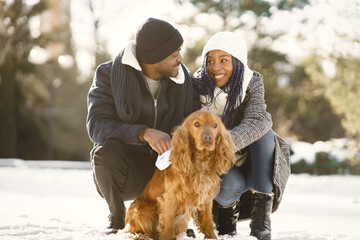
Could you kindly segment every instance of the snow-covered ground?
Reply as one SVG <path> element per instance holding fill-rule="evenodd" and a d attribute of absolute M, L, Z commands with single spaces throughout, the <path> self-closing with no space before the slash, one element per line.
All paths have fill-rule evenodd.
<path fill-rule="evenodd" d="M 98 194 L 95 189 L 92 178 L 92 171 L 88 162 L 70 162 L 50 161 L 42 162 L 0 159 L 0 240 L 101 240 L 130 239 L 128 235 L 121 234 L 105 236 L 100 232 L 106 227 L 108 211 L 106 203 Z M 273 240 L 360 240 L 360 176 L 326 176 L 292 175 L 289 180 L 282 203 L 278 211 L 272 215 Z M 238 235 L 232 238 L 224 236 L 224 239 L 256 239 L 249 236 L 249 221 L 238 223 Z M 190 239 L 183 235 L 176 238 L 181 240 Z M 202 234 L 197 234 L 197 239 L 203 239 Z"/>
<path fill-rule="evenodd" d="M 339 162 L 341 162 L 347 159 L 351 159 L 354 155 L 358 153 L 359 149 L 358 145 L 355 141 L 344 138 L 339 139 L 333 139 L 326 141 L 318 141 L 313 144 L 306 142 L 289 139 L 286 140 L 291 143 L 290 144 L 293 154 L 290 159 L 292 164 L 296 163 L 301 160 L 305 160 L 309 165 L 315 162 L 316 153 L 323 152 L 328 153 L 331 157 Z"/>

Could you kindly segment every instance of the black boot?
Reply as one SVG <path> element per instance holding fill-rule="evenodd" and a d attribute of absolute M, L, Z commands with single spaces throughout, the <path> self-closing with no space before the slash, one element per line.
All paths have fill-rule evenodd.
<path fill-rule="evenodd" d="M 220 206 L 214 199 L 213 201 L 213 207 L 212 209 L 213 221 L 215 225 L 215 229 L 217 229 L 218 231 L 219 225 L 218 220 L 219 214 L 219 210 Z"/>
<path fill-rule="evenodd" d="M 213 207 L 213 216 L 214 222 L 219 233 L 219 235 L 235 235 L 237 232 L 236 228 L 236 224 L 238 219 L 239 212 L 237 210 L 236 205 L 237 207 L 237 202 L 236 202 L 232 205 L 228 207 L 222 207 L 215 201 L 214 200 Z"/>
<path fill-rule="evenodd" d="M 125 227 L 125 223 L 124 219 L 117 218 L 113 217 L 111 214 L 107 217 L 109 218 L 109 224 L 107 228 L 104 232 L 104 234 L 108 235 L 112 234 L 116 234 L 119 230 L 124 228 Z"/>
<path fill-rule="evenodd" d="M 250 225 L 251 231 L 250 235 L 255 237 L 259 240 L 271 240 L 271 224 L 270 215 L 272 211 L 273 200 L 274 198 L 273 194 L 271 194 L 253 193 L 253 208 L 251 212 L 251 220 Z"/>

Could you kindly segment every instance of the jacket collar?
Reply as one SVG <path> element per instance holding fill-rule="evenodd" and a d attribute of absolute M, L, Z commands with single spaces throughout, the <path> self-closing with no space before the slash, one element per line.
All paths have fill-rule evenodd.
<path fill-rule="evenodd" d="M 247 66 L 243 66 L 245 67 L 244 72 L 244 78 L 242 88 L 243 93 L 242 94 L 242 101 L 244 100 L 246 93 L 247 88 L 253 76 L 253 71 Z"/>
<path fill-rule="evenodd" d="M 130 40 L 125 48 L 124 53 L 122 60 L 122 63 L 131 67 L 139 71 L 142 71 L 142 69 L 136 57 L 135 50 L 135 42 L 136 41 L 132 40 L 131 41 Z M 175 78 L 171 77 L 169 78 L 174 82 L 178 84 L 183 84 L 185 80 L 185 76 L 184 71 L 182 67 L 180 67 L 178 74 Z"/>

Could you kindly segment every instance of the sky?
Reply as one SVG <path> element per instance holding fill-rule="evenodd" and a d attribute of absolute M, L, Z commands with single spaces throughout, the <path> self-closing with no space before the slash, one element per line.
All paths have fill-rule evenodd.
<path fill-rule="evenodd" d="M 349 53 L 360 56 L 360 47 L 359 42 L 354 45 L 345 41 L 339 41 L 338 35 L 346 35 L 354 39 L 360 39 L 360 2 L 356 0 L 345 0 L 341 1 L 333 0 L 312 0 L 311 5 L 299 10 L 292 12 L 282 12 L 275 14 L 268 26 L 270 31 L 283 30 L 287 32 L 274 48 L 283 51 L 283 49 L 298 49 L 293 52 L 294 56 L 301 58 L 309 52 L 305 50 L 314 50 L 322 56 L 326 56 L 330 53 L 336 54 Z M 301 39 L 294 41 L 297 37 L 299 33 L 307 37 L 305 39 Z M 285 46 L 278 46 L 282 43 L 289 44 Z M 304 22 L 305 17 L 309 20 Z"/>
<path fill-rule="evenodd" d="M 289 12 L 273 10 L 274 14 L 266 23 L 266 31 L 273 32 L 281 31 L 286 33 L 276 41 L 271 43 L 273 49 L 287 54 L 294 63 L 300 61 L 311 51 L 315 51 L 322 56 L 326 57 L 330 54 L 352 54 L 360 57 L 360 43 L 349 42 L 346 38 L 340 39 L 338 35 L 345 35 L 354 39 L 360 37 L 360 0 L 311 0 L 311 4 L 303 9 L 299 9 Z M 138 27 L 149 17 L 161 18 L 175 25 L 185 38 L 184 50 L 195 41 L 204 35 L 204 30 L 198 27 L 179 25 L 175 24 L 188 16 L 195 14 L 197 10 L 190 4 L 180 6 L 169 0 L 155 0 L 151 1 L 141 0 L 126 1 L 94 0 L 95 17 L 100 19 L 100 39 L 105 42 L 111 56 L 115 57 L 118 53 L 134 35 Z M 73 34 L 78 53 L 77 59 L 83 72 L 87 72 L 93 61 L 94 40 L 92 42 L 93 30 L 91 23 L 91 15 L 87 5 L 88 0 L 72 0 L 71 4 L 72 24 Z M 200 26 L 211 23 L 213 29 L 221 29 L 221 23 L 214 18 L 210 19 L 204 14 L 198 14 L 195 19 Z M 248 48 L 252 45 L 253 16 L 246 14 L 241 17 L 249 24 L 246 28 L 241 30 L 246 32 Z M 327 61 L 327 66 L 329 70 L 334 65 Z M 306 38 L 299 38 L 299 34 L 303 34 Z M 272 3 L 277 0 L 268 0 Z"/>
<path fill-rule="evenodd" d="M 137 29 L 147 18 L 151 17 L 160 18 L 174 24 L 173 18 L 176 14 L 177 7 L 173 1 L 165 0 L 155 0 L 151 1 L 141 0 L 123 1 L 95 0 L 95 17 L 101 19 L 99 30 L 100 34 L 100 39 L 105 42 L 108 50 L 112 57 L 115 57 L 120 50 L 124 47 L 129 40 L 133 39 Z M 81 63 L 80 68 L 87 71 L 93 60 L 92 55 L 92 51 L 95 46 L 93 41 L 89 41 L 93 35 L 94 31 L 93 27 L 89 24 L 92 20 L 91 14 L 87 9 L 87 4 L 88 0 L 76 0 L 71 2 L 72 16 L 72 23 L 73 35 L 75 42 L 78 47 L 78 59 Z M 171 13 L 172 17 L 169 16 Z"/>
<path fill-rule="evenodd" d="M 183 51 L 197 40 L 203 38 L 206 32 L 205 27 L 211 23 L 211 27 L 214 32 L 222 30 L 222 23 L 220 19 L 206 14 L 197 14 L 197 9 L 188 3 L 181 6 L 170 0 L 134 0 L 130 1 L 124 0 L 71 0 L 71 26 L 73 31 L 74 45 L 77 53 L 76 60 L 83 75 L 88 77 L 93 75 L 92 70 L 94 59 L 94 51 L 95 47 L 93 22 L 94 18 L 99 20 L 99 38 L 105 45 L 112 58 L 114 58 L 134 35 L 139 26 L 149 17 L 159 18 L 168 21 L 179 29 L 185 39 Z M 263 43 L 276 51 L 286 54 L 291 62 L 296 64 L 303 60 L 310 52 L 315 52 L 325 58 L 323 66 L 330 77 L 335 74 L 334 62 L 326 58 L 332 54 L 336 56 L 349 54 L 360 57 L 360 0 L 310 0 L 310 4 L 302 9 L 296 9 L 290 12 L 286 11 L 280 11 L 275 8 L 271 9 L 274 15 L 269 19 L 264 20 L 267 32 L 272 33 L 283 32 L 282 36 L 275 41 L 268 41 L 264 38 Z M 243 28 L 236 31 L 243 31 L 249 50 L 256 40 L 253 29 L 255 23 L 253 14 L 248 13 L 242 15 L 241 19 L 248 24 Z M 41 63 L 47 60 L 46 50 L 35 47 L 30 55 L 30 60 Z M 196 26 L 189 26 L 178 24 L 189 16 L 195 16 Z M 35 27 L 31 34 L 39 34 L 37 28 L 39 22 L 35 17 L 31 24 Z M 70 57 L 64 56 L 62 63 L 65 67 L 72 64 Z M 94 9 L 94 16 L 89 9 L 89 1 L 93 1 Z M 34 4 L 39 0 L 25 0 L 29 4 Z M 359 39 L 355 43 L 348 39 Z M 272 3 L 279 0 L 267 0 Z M 200 66 L 200 57 L 196 63 Z"/>

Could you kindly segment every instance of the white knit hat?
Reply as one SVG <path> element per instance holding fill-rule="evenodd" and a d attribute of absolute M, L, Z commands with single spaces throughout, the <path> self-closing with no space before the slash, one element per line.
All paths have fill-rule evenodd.
<path fill-rule="evenodd" d="M 230 54 L 242 62 L 244 66 L 244 72 L 243 93 L 243 98 L 245 97 L 245 93 L 248 85 L 252 77 L 253 73 L 247 66 L 247 49 L 246 44 L 241 34 L 230 32 L 218 32 L 210 38 L 204 47 L 202 53 L 202 60 L 205 61 L 206 54 L 212 50 L 221 50 L 226 52 Z"/>
<path fill-rule="evenodd" d="M 226 52 L 237 58 L 239 60 L 245 65 L 247 66 L 247 49 L 246 44 L 244 40 L 241 35 L 236 33 L 230 32 L 218 32 L 210 38 L 203 49 L 202 56 L 203 61 L 205 57 L 205 56 L 209 51 L 214 50 L 221 50 Z"/>

